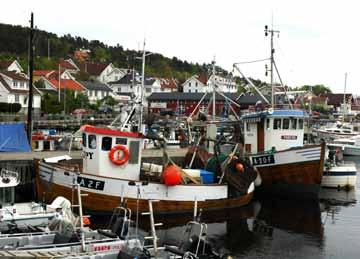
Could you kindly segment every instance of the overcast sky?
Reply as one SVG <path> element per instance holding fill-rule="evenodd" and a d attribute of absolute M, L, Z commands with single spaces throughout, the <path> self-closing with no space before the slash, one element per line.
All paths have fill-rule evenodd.
<path fill-rule="evenodd" d="M 233 62 L 238 62 L 268 58 L 270 54 L 270 39 L 264 36 L 264 25 L 273 23 L 275 29 L 280 31 L 280 36 L 275 38 L 275 57 L 283 82 L 291 86 L 300 86 L 306 84 L 323 84 L 330 87 L 335 92 L 344 92 L 344 73 L 348 72 L 347 92 L 360 94 L 359 53 L 360 41 L 359 37 L 360 29 L 359 1 L 310 1 L 306 0 L 296 1 L 279 1 L 193 0 L 110 0 L 98 1 L 84 0 L 60 1 L 38 0 L 18 0 L 16 1 L 3 1 L 0 13 L 0 22 L 27 26 L 31 11 L 34 12 L 36 26 L 41 29 L 61 35 L 68 33 L 91 39 L 98 39 L 109 45 L 119 44 L 126 48 L 137 49 L 145 36 L 148 50 L 160 53 L 170 58 L 174 56 L 191 62 L 208 63 L 216 56 L 216 63 L 231 72 Z M 247 76 L 269 81 L 265 74 L 265 62 L 240 66 Z"/>

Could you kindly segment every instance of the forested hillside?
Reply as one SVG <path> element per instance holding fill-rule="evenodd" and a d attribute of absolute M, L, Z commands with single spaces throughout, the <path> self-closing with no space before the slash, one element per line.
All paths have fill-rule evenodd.
<path fill-rule="evenodd" d="M 41 30 L 36 30 L 34 42 L 35 48 L 35 69 L 56 69 L 58 59 L 63 58 L 72 57 L 74 51 L 81 48 L 91 50 L 91 61 L 111 62 L 116 66 L 122 68 L 130 68 L 134 67 L 140 71 L 141 65 L 141 60 L 134 58 L 142 55 L 141 53 L 134 50 L 124 49 L 119 43 L 115 46 L 109 46 L 97 40 L 90 41 L 84 38 L 68 34 L 61 36 Z M 198 73 L 207 73 L 210 69 L 211 64 L 195 64 L 183 61 L 175 57 L 169 58 L 157 53 L 154 53 L 147 58 L 146 70 L 146 74 L 150 76 L 171 77 L 175 77 L 181 82 L 191 75 Z M 25 69 L 27 68 L 28 39 L 29 29 L 24 27 L 4 24 L 0 24 L 0 59 L 17 58 Z M 48 54 L 48 43 L 50 47 L 50 59 L 47 58 Z M 225 70 L 217 67 L 217 71 L 221 71 L 226 74 Z"/>

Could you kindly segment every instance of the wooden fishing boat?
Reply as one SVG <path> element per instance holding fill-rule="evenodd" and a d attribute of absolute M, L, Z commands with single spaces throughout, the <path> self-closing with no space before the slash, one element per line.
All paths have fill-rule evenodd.
<path fill-rule="evenodd" d="M 308 116 L 303 110 L 274 110 L 270 109 L 244 115 L 242 118 L 244 122 L 244 143 L 245 151 L 252 163 L 258 170 L 260 174 L 262 182 L 259 191 L 269 192 L 274 194 L 288 197 L 303 198 L 317 198 L 322 178 L 323 172 L 325 148 L 325 144 L 313 145 L 304 145 L 304 120 Z"/>
<path fill-rule="evenodd" d="M 165 179 L 141 181 L 141 149 L 145 137 L 139 133 L 124 132 L 107 128 L 99 128 L 87 125 L 82 128 L 83 134 L 83 164 L 75 164 L 70 161 L 57 161 L 53 163 L 42 161 L 38 161 L 37 180 L 37 192 L 40 200 L 50 201 L 57 196 L 63 196 L 71 200 L 72 186 L 75 182 L 80 184 L 82 192 L 89 195 L 83 198 L 83 208 L 93 212 L 110 213 L 123 202 L 127 203 L 127 207 L 135 211 L 138 207 L 139 212 L 148 211 L 148 200 L 160 200 L 154 205 L 156 213 L 173 213 L 192 212 L 194 201 L 197 201 L 198 207 L 207 210 L 213 210 L 243 206 L 249 203 L 253 195 L 255 177 L 250 177 L 243 184 L 246 188 L 233 192 L 233 186 L 225 183 L 218 183 L 213 180 L 202 183 L 167 183 L 161 182 Z M 180 170 L 183 175 L 182 169 L 174 167 Z M 246 170 L 243 174 L 247 174 Z"/>

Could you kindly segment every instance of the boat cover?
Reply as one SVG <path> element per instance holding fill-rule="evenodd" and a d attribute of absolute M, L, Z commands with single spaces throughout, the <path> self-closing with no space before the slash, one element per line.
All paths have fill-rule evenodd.
<path fill-rule="evenodd" d="M 18 123 L 20 124 L 0 124 L 0 152 L 30 152 L 31 148 L 28 141 L 23 123 Z"/>

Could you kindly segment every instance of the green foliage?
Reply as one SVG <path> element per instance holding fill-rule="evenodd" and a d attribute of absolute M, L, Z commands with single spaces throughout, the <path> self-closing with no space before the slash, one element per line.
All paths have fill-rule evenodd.
<path fill-rule="evenodd" d="M 294 89 L 292 90 L 310 91 L 311 86 L 312 88 L 312 92 L 316 95 L 318 95 L 322 93 L 332 93 L 332 92 L 329 87 L 327 87 L 321 84 L 317 85 L 309 86 L 311 85 L 306 85 L 299 87 L 292 88 Z"/>
<path fill-rule="evenodd" d="M 330 112 L 330 107 L 325 104 L 315 103 L 317 104 L 312 104 L 311 107 L 312 111 L 321 112 L 319 113 L 325 114 L 329 114 Z M 302 103 L 302 108 L 308 110 L 309 110 L 309 103 L 304 103 L 303 105 Z"/>
<path fill-rule="evenodd" d="M 109 95 L 109 96 L 104 97 L 101 101 L 103 105 L 107 105 L 112 107 L 116 105 L 117 104 L 119 103 L 113 98 L 113 97 Z"/>
<path fill-rule="evenodd" d="M 90 75 L 88 73 L 84 71 L 81 71 L 75 75 L 76 80 L 85 81 L 91 80 L 90 79 Z"/>
<path fill-rule="evenodd" d="M 17 103 L 8 103 L 0 102 L 0 112 L 7 113 L 16 113 L 20 111 L 22 107 L 21 104 Z"/>
<path fill-rule="evenodd" d="M 95 57 L 96 60 L 102 62 L 110 61 L 109 60 L 109 55 L 108 50 L 102 47 L 96 47 L 94 51 Z"/>

